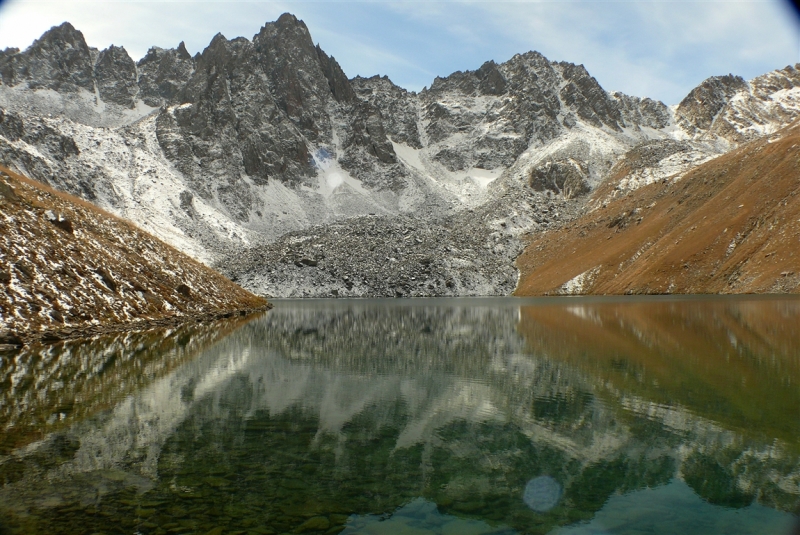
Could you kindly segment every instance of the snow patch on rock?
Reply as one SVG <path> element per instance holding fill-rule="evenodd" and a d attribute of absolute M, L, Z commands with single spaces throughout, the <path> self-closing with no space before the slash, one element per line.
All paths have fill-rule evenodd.
<path fill-rule="evenodd" d="M 596 266 L 579 274 L 563 284 L 560 288 L 559 293 L 563 295 L 580 295 L 586 293 L 596 278 L 600 271 L 600 266 Z"/>

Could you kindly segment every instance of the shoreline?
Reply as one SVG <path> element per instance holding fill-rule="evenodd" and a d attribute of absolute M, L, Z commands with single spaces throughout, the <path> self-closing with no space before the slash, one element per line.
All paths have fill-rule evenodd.
<path fill-rule="evenodd" d="M 175 327 L 188 323 L 204 323 L 239 316 L 246 316 L 270 310 L 275 306 L 271 303 L 267 303 L 263 306 L 208 312 L 168 316 L 157 318 L 136 320 L 131 322 L 67 327 L 40 331 L 12 332 L 0 332 L 0 353 L 9 353 L 37 344 L 54 344 L 62 341 L 78 339 L 131 331 L 144 331 L 164 327 Z"/>

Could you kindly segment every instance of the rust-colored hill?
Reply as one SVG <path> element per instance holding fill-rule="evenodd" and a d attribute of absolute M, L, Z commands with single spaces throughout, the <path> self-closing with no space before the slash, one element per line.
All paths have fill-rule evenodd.
<path fill-rule="evenodd" d="M 133 326 L 184 321 L 188 319 L 210 318 L 267 306 L 267 301 L 244 290 L 221 275 L 197 262 L 132 225 L 101 210 L 86 202 L 0 167 L 0 345 L 5 346 L 36 338 L 67 338 Z"/>
<path fill-rule="evenodd" d="M 534 237 L 516 263 L 522 274 L 515 295 L 577 294 L 747 293 L 797 293 L 800 288 L 800 124 L 794 123 L 776 134 L 756 141 L 696 167 L 678 181 L 667 180 L 642 187 L 618 198 L 613 197 L 614 186 L 626 175 L 627 165 L 620 165 L 607 183 L 597 190 L 588 204 L 594 208 L 562 229 Z"/>

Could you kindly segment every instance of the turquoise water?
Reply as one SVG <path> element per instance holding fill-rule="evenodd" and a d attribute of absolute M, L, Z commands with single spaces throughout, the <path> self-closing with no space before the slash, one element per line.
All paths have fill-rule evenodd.
<path fill-rule="evenodd" d="M 363 534 L 627 534 L 790 533 L 800 500 L 800 299 L 709 298 L 565 299 L 505 299 L 278 301 L 274 310 L 254 319 L 105 338 L 0 356 L 0 534 L 31 533 L 221 534 L 324 533 Z"/>

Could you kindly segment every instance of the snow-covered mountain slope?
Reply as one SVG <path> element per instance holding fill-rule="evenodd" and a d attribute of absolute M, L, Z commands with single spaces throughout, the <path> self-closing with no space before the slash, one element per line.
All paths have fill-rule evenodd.
<path fill-rule="evenodd" d="M 110 327 L 175 317 L 190 318 L 207 315 L 228 313 L 267 305 L 264 300 L 241 289 L 222 276 L 128 223 L 100 210 L 88 203 L 10 172 L 0 171 L 0 345 L 24 339 L 35 339 L 49 331 L 51 339 L 74 336 L 94 327 Z"/>
<path fill-rule="evenodd" d="M 0 160 L 13 169 L 87 199 L 134 222 L 196 258 L 216 266 L 250 286 L 279 295 L 307 285 L 327 296 L 331 290 L 352 291 L 345 285 L 331 286 L 320 279 L 270 279 L 269 268 L 255 259 L 272 259 L 282 236 L 336 236 L 335 226 L 347 221 L 403 221 L 407 218 L 436 235 L 455 225 L 469 228 L 470 250 L 478 251 L 468 264 L 480 273 L 510 266 L 510 252 L 497 257 L 485 238 L 499 231 L 491 225 L 522 210 L 528 227 L 500 233 L 512 242 L 546 217 L 551 225 L 577 212 L 581 200 L 566 209 L 539 212 L 553 205 L 547 195 L 573 200 L 597 188 L 631 149 L 663 156 L 631 175 L 621 188 L 629 190 L 682 172 L 759 135 L 775 131 L 799 113 L 800 75 L 793 66 L 748 81 L 732 76 L 709 78 L 673 109 L 651 99 L 606 92 L 582 65 L 551 61 L 535 51 L 517 55 L 504 63 L 486 62 L 480 69 L 438 78 L 419 94 L 401 89 L 385 77 L 348 79 L 335 59 L 314 44 L 305 24 L 288 13 L 263 27 L 251 40 L 216 35 L 206 49 L 192 58 L 181 43 L 176 49 L 153 48 L 137 63 L 119 46 L 100 51 L 88 47 L 81 33 L 67 23 L 49 30 L 27 50 L 0 51 Z M 445 274 L 431 292 L 438 293 L 448 279 L 463 281 L 457 287 L 479 293 L 507 293 L 507 275 L 488 283 L 468 282 L 466 265 Z M 390 293 L 397 275 L 389 262 L 365 252 L 364 262 L 377 265 L 376 277 L 388 285 L 366 285 L 363 295 Z M 443 254 L 449 266 L 458 264 L 458 255 L 428 248 L 424 238 L 413 255 Z M 326 247 L 341 256 L 335 263 L 347 263 L 349 251 Z M 505 251 L 519 251 L 522 242 L 515 241 Z"/>
<path fill-rule="evenodd" d="M 800 64 L 767 73 L 748 82 L 740 77 L 731 75 L 709 78 L 691 92 L 675 109 L 676 122 L 690 138 L 714 141 L 725 144 L 731 149 L 738 145 L 775 132 L 788 124 L 800 115 Z"/>

